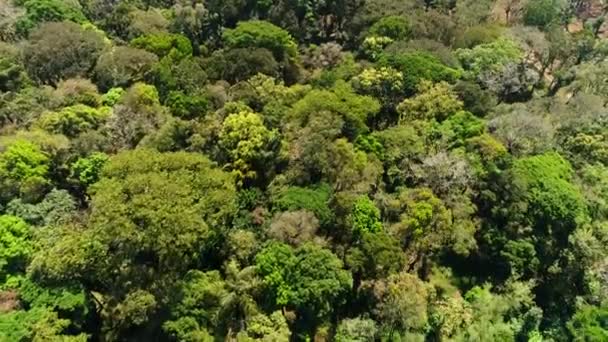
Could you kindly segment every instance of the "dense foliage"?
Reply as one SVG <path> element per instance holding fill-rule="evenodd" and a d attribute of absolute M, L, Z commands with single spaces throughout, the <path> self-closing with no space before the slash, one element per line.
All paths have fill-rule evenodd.
<path fill-rule="evenodd" d="M 600 0 L 337 0 L 315 1 L 215 0 L 0 0 L 0 342 L 158 341 L 291 341 L 386 342 L 608 341 L 608 1 Z"/>

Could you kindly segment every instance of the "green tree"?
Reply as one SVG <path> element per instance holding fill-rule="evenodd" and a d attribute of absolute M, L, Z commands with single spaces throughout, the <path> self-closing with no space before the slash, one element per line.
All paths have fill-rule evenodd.
<path fill-rule="evenodd" d="M 528 2 L 523 10 L 523 20 L 526 25 L 537 26 L 543 28 L 558 21 L 564 9 L 565 2 L 560 0 L 534 0 Z"/>
<path fill-rule="evenodd" d="M 463 109 L 463 102 L 459 100 L 452 88 L 447 82 L 441 82 L 436 84 L 426 81 L 421 81 L 418 87 L 418 93 L 415 97 L 406 99 L 396 108 L 401 114 L 401 121 L 405 122 L 415 120 L 430 120 L 434 119 L 438 121 L 443 121 L 459 111 Z"/>
<path fill-rule="evenodd" d="M 369 35 L 389 37 L 394 40 L 405 40 L 409 37 L 410 33 L 410 24 L 407 19 L 401 16 L 388 16 L 382 18 L 372 25 L 369 30 Z"/>
<path fill-rule="evenodd" d="M 89 130 L 94 130 L 100 127 L 103 122 L 111 115 L 108 108 L 97 109 L 81 104 L 63 108 L 61 111 L 44 113 L 38 120 L 36 125 L 45 130 L 51 133 L 63 134 L 69 137 L 75 137 Z"/>
<path fill-rule="evenodd" d="M 217 235 L 234 209 L 235 192 L 232 178 L 203 156 L 182 152 L 165 154 L 148 150 L 135 150 L 113 156 L 103 169 L 101 179 L 91 189 L 91 215 L 87 218 L 85 227 L 58 230 L 62 237 L 58 244 L 52 236 L 42 242 L 44 248 L 35 257 L 31 265 L 33 276 L 48 281 L 76 281 L 87 285 L 86 290 L 97 299 L 105 333 L 117 338 L 131 329 L 156 329 L 153 316 L 169 298 L 173 286 L 190 268 L 199 264 L 201 252 L 212 246 L 213 237 Z"/>
<path fill-rule="evenodd" d="M 382 224 L 380 220 L 380 211 L 367 196 L 361 196 L 355 202 L 352 210 L 351 217 L 353 226 L 352 230 L 355 240 L 366 233 L 376 233 L 382 231 Z"/>
<path fill-rule="evenodd" d="M 25 140 L 17 140 L 6 148 L 0 155 L 0 185 L 2 188 L 2 199 L 5 201 L 15 196 L 22 196 L 26 198 L 36 197 L 49 184 L 48 175 L 51 161 L 47 153 L 41 151 L 40 147 L 33 143 Z"/>
<path fill-rule="evenodd" d="M 96 63 L 94 71 L 97 85 L 103 90 L 107 90 L 114 87 L 127 87 L 134 83 L 142 81 L 146 78 L 152 69 L 153 65 L 158 62 L 157 56 L 150 52 L 126 46 L 118 46 L 100 55 Z"/>
<path fill-rule="evenodd" d="M 283 61 L 287 58 L 294 58 L 297 53 L 297 45 L 288 32 L 268 22 L 253 20 L 254 21 L 239 22 L 236 28 L 224 31 L 223 36 L 223 40 L 228 47 L 237 48 L 250 48 L 255 47 L 268 49 L 272 52 L 276 60 Z"/>
<path fill-rule="evenodd" d="M 568 323 L 568 330 L 574 341 L 601 341 L 608 338 L 608 327 L 606 323 L 608 318 L 608 313 L 604 307 L 597 307 L 589 305 L 585 305 L 579 309 Z"/>
<path fill-rule="evenodd" d="M 86 18 L 77 5 L 72 2 L 55 0 L 28 0 L 24 1 L 19 1 L 26 11 L 25 15 L 20 17 L 16 24 L 17 31 L 22 35 L 25 36 L 31 31 L 39 25 L 46 22 L 54 22 L 71 21 L 80 24 L 86 22 Z"/>
<path fill-rule="evenodd" d="M 62 79 L 86 75 L 91 69 L 104 47 L 104 37 L 94 30 L 84 28 L 77 24 L 70 22 L 62 22 L 60 23 L 44 23 L 31 33 L 29 40 L 23 51 L 26 68 L 30 76 L 38 82 L 49 84 L 55 84 Z M 58 42 L 55 37 L 63 37 Z"/>
<path fill-rule="evenodd" d="M 264 285 L 271 293 L 276 305 L 294 307 L 307 319 L 315 321 L 319 318 L 324 318 L 333 311 L 336 306 L 343 303 L 345 295 L 352 285 L 352 279 L 350 273 L 342 269 L 342 262 L 331 252 L 315 245 L 307 244 L 295 250 L 285 244 L 277 243 L 272 243 L 261 251 L 256 257 L 257 272 L 262 278 Z"/>
<path fill-rule="evenodd" d="M 4 283 L 8 276 L 24 273 L 26 266 L 33 251 L 32 233 L 28 224 L 18 217 L 6 215 L 0 216 L 0 244 L 1 248 L 0 257 L 0 283 Z"/>
<path fill-rule="evenodd" d="M 229 115 L 224 121 L 219 136 L 219 140 L 220 146 L 227 152 L 230 167 L 237 173 L 239 179 L 243 180 L 256 178 L 263 175 L 262 171 L 270 169 L 268 163 L 273 161 L 273 146 L 277 138 L 277 132 L 267 129 L 264 125 L 262 118 L 258 114 L 251 112 L 243 111 L 238 113 Z"/>
<path fill-rule="evenodd" d="M 416 92 L 417 87 L 421 80 L 427 80 L 433 82 L 445 81 L 451 83 L 455 82 L 460 76 L 460 72 L 456 69 L 451 68 L 444 64 L 436 57 L 426 52 L 411 52 L 413 53 L 395 54 L 383 54 L 379 61 L 379 65 L 387 67 L 389 66 L 403 73 L 404 77 L 404 89 L 407 95 L 411 95 Z"/>

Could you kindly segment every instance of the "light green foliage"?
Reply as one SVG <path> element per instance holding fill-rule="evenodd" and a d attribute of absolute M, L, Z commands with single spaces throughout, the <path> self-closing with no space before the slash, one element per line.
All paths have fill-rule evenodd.
<path fill-rule="evenodd" d="M 94 71 L 96 83 L 104 90 L 116 87 L 127 87 L 134 83 L 142 81 L 146 78 L 151 70 L 153 65 L 158 62 L 158 57 L 154 54 L 147 51 L 126 46 L 119 46 L 111 49 L 100 55 L 96 63 Z"/>
<path fill-rule="evenodd" d="M 116 104 L 124 94 L 125 90 L 124 89 L 119 87 L 109 89 L 105 94 L 103 94 L 101 98 L 102 104 L 106 106 L 110 106 L 110 107 Z"/>
<path fill-rule="evenodd" d="M 343 301 L 345 293 L 352 287 L 352 279 L 349 273 L 342 269 L 342 262 L 330 251 L 314 245 L 305 245 L 295 250 L 285 244 L 273 243 L 261 251 L 256 257 L 256 265 L 258 274 L 262 277 L 265 286 L 270 290 L 277 305 L 281 306 L 290 305 L 308 315 L 312 315 L 312 319 L 324 317 L 333 311 L 334 307 Z"/>
<path fill-rule="evenodd" d="M 345 319 L 340 322 L 337 328 L 336 334 L 334 338 L 336 342 L 369 342 L 375 340 L 375 336 L 378 330 L 376 322 L 370 319 L 367 319 L 358 317 L 351 319 Z"/>
<path fill-rule="evenodd" d="M 382 18 L 372 25 L 369 30 L 369 35 L 384 37 L 388 37 L 394 40 L 403 40 L 407 39 L 410 33 L 410 25 L 408 21 L 405 17 L 399 16 L 388 16 Z"/>
<path fill-rule="evenodd" d="M 44 152 L 35 144 L 25 140 L 17 140 L 8 146 L 0 155 L 0 183 L 2 187 L 2 198 L 6 198 L 11 196 L 19 194 L 23 196 L 35 195 L 40 189 L 45 187 L 48 182 L 47 175 L 49 171 L 50 161 L 48 154 Z"/>
<path fill-rule="evenodd" d="M 14 275 L 24 272 L 25 268 L 33 250 L 30 228 L 28 224 L 18 217 L 6 215 L 0 216 L 0 284 L 4 282 L 7 276 Z"/>
<path fill-rule="evenodd" d="M 148 150 L 135 150 L 113 156 L 104 167 L 101 178 L 91 190 L 91 203 L 92 211 L 85 228 L 74 234 L 74 229 L 62 231 L 62 243 L 56 244 L 49 240 L 42 240 L 48 246 L 32 262 L 32 272 L 38 276 L 47 279 L 89 279 L 91 284 L 104 283 L 103 287 L 94 286 L 90 290 L 96 291 L 103 298 L 114 293 L 122 294 L 119 302 L 113 302 L 103 309 L 104 324 L 120 326 L 117 331 L 135 325 L 156 310 L 155 306 L 167 299 L 167 288 L 160 285 L 183 274 L 197 261 L 200 251 L 226 222 L 228 215 L 234 211 L 235 191 L 232 178 L 203 156 L 182 152 L 165 154 Z M 108 274 L 119 269 L 119 277 L 108 278 Z M 120 281 L 124 276 L 137 281 L 126 283 Z M 155 260 L 155 268 L 149 268 L 148 260 Z M 138 302 L 148 306 L 140 309 Z M 101 257 L 105 262 L 99 263 Z"/>
<path fill-rule="evenodd" d="M 181 35 L 162 32 L 161 33 L 151 34 L 135 38 L 130 43 L 131 47 L 142 49 L 155 54 L 160 58 L 167 56 L 169 56 L 173 59 L 180 59 L 192 55 L 192 49 L 191 42 L 185 37 Z"/>
<path fill-rule="evenodd" d="M 447 66 L 434 56 L 426 52 L 412 52 L 414 53 L 396 54 L 383 54 L 379 61 L 380 66 L 389 66 L 402 72 L 404 76 L 404 89 L 408 95 L 413 94 L 421 80 L 427 80 L 433 82 L 445 81 L 451 83 L 457 80 L 460 76 L 460 71 Z"/>
<path fill-rule="evenodd" d="M 608 318 L 608 312 L 605 307 L 597 307 L 589 305 L 584 305 L 577 311 L 568 323 L 568 329 L 570 334 L 572 335 L 573 341 L 587 341 L 592 342 L 606 340 L 608 337 L 608 326 L 607 322 Z"/>
<path fill-rule="evenodd" d="M 98 181 L 103 167 L 105 165 L 109 158 L 106 154 L 97 152 L 92 154 L 88 157 L 80 158 L 73 163 L 71 167 L 71 176 L 85 186 L 88 186 Z"/>
<path fill-rule="evenodd" d="M 294 58 L 297 53 L 297 45 L 288 32 L 268 22 L 264 21 L 253 20 L 238 23 L 236 28 L 224 31 L 223 35 L 223 39 L 227 46 L 234 48 L 249 48 L 253 47 L 264 48 L 270 50 L 278 61 L 282 61 L 287 58 Z"/>
<path fill-rule="evenodd" d="M 505 65 L 509 63 L 518 63 L 523 57 L 523 53 L 519 46 L 513 41 L 506 38 L 500 38 L 493 42 L 478 45 L 470 49 L 460 49 L 455 52 L 463 66 L 474 78 L 485 72 L 498 72 L 502 71 Z"/>
<path fill-rule="evenodd" d="M 64 334 L 68 329 L 70 322 L 69 320 L 60 318 L 57 313 L 44 307 L 40 307 L 25 311 L 19 310 L 4 314 L 0 314 L 0 338 L 7 341 L 51 341 L 74 342 L 84 342 L 88 340 L 86 334 L 72 335 Z"/>
<path fill-rule="evenodd" d="M 366 233 L 376 233 L 382 231 L 382 224 L 380 220 L 380 211 L 367 196 L 361 196 L 355 201 L 352 211 L 351 216 L 353 226 L 352 229 L 355 239 Z"/>
<path fill-rule="evenodd" d="M 363 72 L 353 79 L 353 82 L 355 89 L 364 94 L 373 96 L 390 105 L 403 95 L 404 88 L 404 78 L 402 73 L 390 67 L 383 67 L 379 69 L 373 68 L 365 69 Z"/>
<path fill-rule="evenodd" d="M 257 341 L 272 342 L 289 340 L 291 333 L 284 315 L 279 311 L 275 311 L 269 315 L 259 314 L 250 318 L 247 322 L 246 337 L 241 335 L 237 336 L 237 341 L 241 342 Z"/>
<path fill-rule="evenodd" d="M 22 35 L 27 36 L 28 33 L 37 26 L 45 22 L 53 22 L 70 21 L 81 24 L 87 20 L 76 3 L 68 1 L 54 0 L 27 0 L 25 1 L 20 1 L 26 10 L 25 15 L 20 18 L 16 24 L 18 32 Z"/>
<path fill-rule="evenodd" d="M 248 179 L 257 177 L 258 165 L 263 165 L 264 161 L 269 160 L 272 156 L 272 144 L 277 138 L 277 133 L 266 128 L 261 117 L 257 114 L 252 112 L 242 111 L 235 114 L 230 114 L 224 121 L 219 136 L 219 143 L 226 151 L 229 157 L 231 168 L 236 171 L 239 179 Z"/>
<path fill-rule="evenodd" d="M 366 56 L 372 60 L 377 60 L 381 55 L 384 49 L 395 41 L 392 38 L 383 36 L 370 36 L 365 38 L 365 39 L 362 43 L 361 49 Z"/>
<path fill-rule="evenodd" d="M 583 63 L 573 68 L 574 78 L 568 86 L 563 89 L 567 92 L 575 94 L 579 92 L 589 94 L 600 95 L 604 100 L 604 104 L 606 101 L 606 97 L 608 94 L 608 86 L 603 81 L 608 73 L 608 62 L 604 61 L 603 62 L 593 63 Z"/>
<path fill-rule="evenodd" d="M 31 33 L 29 40 L 23 51 L 25 64 L 29 74 L 33 79 L 41 83 L 54 84 L 63 79 L 85 75 L 94 64 L 105 45 L 102 35 L 92 30 L 87 30 L 72 22 L 63 22 L 59 23 L 44 23 Z M 63 37 L 58 41 L 56 37 Z"/>
<path fill-rule="evenodd" d="M 357 95 L 349 84 L 339 81 L 335 85 L 331 90 L 313 90 L 293 105 L 293 115 L 302 122 L 306 122 L 310 116 L 318 113 L 322 111 L 329 111 L 340 115 L 344 120 L 346 125 L 345 132 L 348 136 L 354 136 L 367 130 L 366 122 L 368 118 L 375 116 L 381 107 L 378 101 L 370 97 Z"/>
<path fill-rule="evenodd" d="M 75 137 L 84 132 L 97 129 L 110 115 L 110 110 L 108 107 L 97 109 L 81 104 L 76 105 L 64 108 L 57 112 L 49 112 L 45 113 L 38 119 L 37 126 L 51 133 L 63 134 L 69 137 Z"/>
<path fill-rule="evenodd" d="M 448 144 L 448 148 L 455 148 L 464 146 L 469 139 L 476 137 L 484 133 L 485 129 L 485 122 L 466 111 L 460 111 L 443 121 L 439 129 L 442 135 L 442 140 Z"/>
<path fill-rule="evenodd" d="M 535 334 L 538 323 L 538 308 L 532 303 L 529 285 L 518 283 L 508 285 L 509 292 L 502 294 L 495 294 L 490 291 L 491 287 L 487 285 L 482 287 L 477 286 L 466 293 L 465 298 L 471 308 L 472 319 L 465 329 L 457 334 L 453 340 L 458 341 L 513 341 L 518 335 L 527 337 Z M 511 316 L 519 314 L 519 316 Z"/>
<path fill-rule="evenodd" d="M 516 191 L 515 195 L 528 203 L 526 211 L 519 213 L 525 215 L 517 218 L 530 223 L 543 231 L 556 233 L 561 232 L 569 232 L 584 220 L 586 215 L 583 199 L 579 190 L 571 183 L 572 175 L 572 169 L 569 163 L 556 153 L 548 153 L 542 155 L 520 159 L 514 162 L 511 172 Z"/>
<path fill-rule="evenodd" d="M 418 95 L 412 98 L 407 99 L 400 103 L 397 109 L 401 114 L 401 122 L 408 122 L 414 120 L 433 120 L 442 121 L 463 109 L 463 103 L 458 98 L 449 84 L 445 82 L 434 84 L 428 81 L 421 81 L 418 87 Z"/>

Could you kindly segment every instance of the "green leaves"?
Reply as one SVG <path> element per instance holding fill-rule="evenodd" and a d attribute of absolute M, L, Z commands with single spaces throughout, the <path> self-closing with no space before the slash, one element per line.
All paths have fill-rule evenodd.
<path fill-rule="evenodd" d="M 276 304 L 280 306 L 293 306 L 304 314 L 314 317 L 324 317 L 331 312 L 336 305 L 340 304 L 346 293 L 352 285 L 352 279 L 349 273 L 342 269 L 342 262 L 331 252 L 315 245 L 308 244 L 294 250 L 287 245 L 279 243 L 271 243 L 256 256 L 256 265 L 258 274 L 262 277 L 265 285 L 272 294 Z"/>
<path fill-rule="evenodd" d="M 0 285 L 5 281 L 7 276 L 24 272 L 28 261 L 33 251 L 33 245 L 31 239 L 31 233 L 29 225 L 19 218 L 14 216 L 2 215 L 0 218 Z"/>
<path fill-rule="evenodd" d="M 282 61 L 288 58 L 294 58 L 297 53 L 297 45 L 288 32 L 266 21 L 253 20 L 238 23 L 236 28 L 225 30 L 222 37 L 228 47 L 235 48 L 246 48 L 254 47 L 265 48 L 271 51 L 277 61 Z"/>

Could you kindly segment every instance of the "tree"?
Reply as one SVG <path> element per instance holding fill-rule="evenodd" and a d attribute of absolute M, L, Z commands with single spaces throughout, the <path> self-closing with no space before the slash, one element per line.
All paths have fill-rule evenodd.
<path fill-rule="evenodd" d="M 131 47 L 142 49 L 155 54 L 160 58 L 167 56 L 170 56 L 174 59 L 180 60 L 179 59 L 192 55 L 193 49 L 190 41 L 184 36 L 178 34 L 174 34 L 164 32 L 154 33 L 138 37 L 130 41 Z"/>
<path fill-rule="evenodd" d="M 32 233 L 28 224 L 21 219 L 14 216 L 2 215 L 0 218 L 0 245 L 2 248 L 0 254 L 0 283 L 4 283 L 8 276 L 24 273 L 28 260 L 31 256 L 33 249 L 31 238 Z"/>
<path fill-rule="evenodd" d="M 334 336 L 336 342 L 366 342 L 373 341 L 378 330 L 376 322 L 370 319 L 357 317 L 352 319 L 345 319 L 340 322 L 337 329 L 335 337 Z"/>
<path fill-rule="evenodd" d="M 226 80 L 232 83 L 235 83 L 249 79 L 257 74 L 261 74 L 277 78 L 280 74 L 280 67 L 269 49 L 261 48 L 235 48 L 216 52 L 207 60 L 209 64 L 206 69 L 212 79 L 220 80 Z"/>
<path fill-rule="evenodd" d="M 327 111 L 338 114 L 343 117 L 346 125 L 344 129 L 347 136 L 354 138 L 357 134 L 365 132 L 367 129 L 366 121 L 374 116 L 380 110 L 380 105 L 377 100 L 370 97 L 357 95 L 353 90 L 351 86 L 344 82 L 337 82 L 331 90 L 313 90 L 293 105 L 293 109 L 292 114 L 301 122 L 306 122 L 311 115 L 316 114 L 322 111 Z"/>
<path fill-rule="evenodd" d="M 375 283 L 375 295 L 378 299 L 378 303 L 376 309 L 376 314 L 379 320 L 387 331 L 388 338 L 391 339 L 397 331 L 398 334 L 422 332 L 428 321 L 428 312 L 427 303 L 429 299 L 429 286 L 413 275 L 406 273 L 400 273 L 389 276 L 386 280 Z"/>
<path fill-rule="evenodd" d="M 534 1 L 529 1 L 525 6 L 523 10 L 523 20 L 526 25 L 537 26 L 543 28 L 559 20 L 561 15 L 564 10 L 563 6 L 566 2 L 559 0 L 538 0 Z"/>
<path fill-rule="evenodd" d="M 28 42 L 23 51 L 25 64 L 29 74 L 36 81 L 47 84 L 55 84 L 62 79 L 86 75 L 91 69 L 104 46 L 103 36 L 97 32 L 90 29 L 86 29 L 77 24 L 68 22 L 60 23 L 46 23 L 41 25 L 31 34 Z M 60 41 L 56 42 L 56 37 L 63 37 Z"/>
<path fill-rule="evenodd" d="M 22 196 L 27 199 L 37 198 L 48 184 L 49 180 L 47 178 L 51 161 L 47 153 L 41 151 L 40 147 L 33 143 L 25 140 L 18 140 L 8 146 L 0 155 L 0 185 L 2 188 L 2 200 L 6 201 L 11 198 L 17 196 Z"/>
<path fill-rule="evenodd" d="M 69 79 L 63 80 L 58 83 L 53 95 L 59 103 L 55 104 L 55 106 L 72 106 L 80 104 L 96 108 L 101 105 L 101 97 L 96 86 L 90 80 L 81 78 L 73 78 Z"/>
<path fill-rule="evenodd" d="M 459 100 L 449 84 L 445 82 L 441 82 L 433 85 L 430 81 L 421 81 L 418 87 L 418 95 L 412 98 L 406 99 L 400 103 L 397 109 L 401 114 L 401 122 L 416 120 L 430 120 L 434 119 L 438 121 L 443 121 L 459 111 L 463 109 L 463 102 Z"/>
<path fill-rule="evenodd" d="M 258 274 L 262 277 L 265 286 L 271 293 L 276 305 L 283 306 L 289 305 L 296 308 L 303 317 L 314 321 L 328 316 L 335 307 L 343 302 L 345 293 L 352 287 L 352 279 L 349 273 L 342 269 L 342 263 L 334 254 L 327 250 L 311 244 L 307 244 L 295 250 L 286 245 L 278 243 L 272 243 L 261 251 L 256 257 L 256 265 Z"/>
<path fill-rule="evenodd" d="M 19 217 L 29 224 L 37 226 L 56 226 L 68 223 L 72 219 L 77 207 L 75 199 L 65 190 L 61 190 L 53 189 L 43 198 L 41 202 L 33 204 L 25 202 L 20 199 L 14 199 L 7 204 L 5 213 Z"/>
<path fill-rule="evenodd" d="M 312 241 L 316 237 L 315 234 L 319 226 L 319 222 L 313 213 L 303 210 L 298 211 L 278 213 L 273 219 L 268 231 L 268 235 L 276 240 L 296 246 Z"/>
<path fill-rule="evenodd" d="M 146 78 L 152 69 L 153 65 L 158 62 L 157 56 L 152 53 L 147 51 L 126 46 L 118 46 L 100 55 L 96 63 L 94 71 L 96 83 L 103 91 L 115 87 L 127 87 L 134 83 L 142 81 Z"/>
<path fill-rule="evenodd" d="M 236 114 L 230 114 L 223 122 L 219 137 L 220 146 L 226 151 L 230 167 L 235 171 L 240 180 L 253 179 L 263 175 L 262 169 L 268 170 L 268 162 L 272 162 L 273 157 L 273 146 L 277 138 L 277 133 L 266 128 L 263 123 L 262 119 L 257 113 L 243 111 Z"/>
<path fill-rule="evenodd" d="M 410 34 L 410 25 L 406 18 L 399 16 L 388 16 L 382 18 L 372 25 L 369 30 L 369 35 L 389 37 L 394 40 L 406 40 Z"/>
<path fill-rule="evenodd" d="M 518 45 L 513 41 L 505 38 L 500 38 L 490 43 L 481 44 L 469 49 L 460 49 L 455 52 L 463 66 L 470 74 L 474 78 L 485 72 L 502 72 L 504 66 L 510 63 L 518 63 L 522 58 L 522 52 Z"/>
<path fill-rule="evenodd" d="M 160 105 L 158 92 L 154 86 L 149 85 L 142 83 L 137 83 L 130 87 L 127 91 L 120 99 L 118 103 L 114 107 L 112 116 L 108 120 L 107 124 L 114 148 L 119 149 L 129 147 L 134 147 L 147 135 L 152 133 L 160 128 L 167 118 L 167 114 L 164 108 Z"/>
<path fill-rule="evenodd" d="M 254 47 L 267 49 L 273 53 L 274 57 L 277 61 L 283 61 L 289 58 L 294 58 L 297 53 L 297 45 L 288 32 L 268 22 L 253 20 L 254 21 L 239 22 L 236 28 L 224 31 L 223 35 L 223 39 L 226 45 L 232 48 L 252 48 Z"/>
<path fill-rule="evenodd" d="M 272 196 L 272 206 L 278 211 L 307 211 L 312 212 L 319 221 L 322 226 L 328 225 L 333 219 L 333 213 L 329 206 L 331 190 L 326 184 L 315 188 L 305 188 L 292 186 L 282 189 Z"/>
<path fill-rule="evenodd" d="M 601 307 L 596 307 L 588 305 L 585 305 L 579 309 L 568 323 L 568 329 L 574 341 L 600 341 L 608 337 L 608 328 L 606 325 L 606 321 L 608 314 L 605 308 Z"/>
<path fill-rule="evenodd" d="M 352 227 L 353 237 L 357 239 L 366 233 L 376 233 L 382 231 L 382 224 L 380 221 L 380 211 L 367 196 L 361 196 L 355 201 L 352 211 L 351 216 L 353 226 Z"/>
<path fill-rule="evenodd" d="M 148 150 L 135 150 L 113 156 L 104 167 L 101 179 L 91 189 L 91 215 L 86 219 L 85 227 L 57 231 L 64 237 L 57 244 L 52 237 L 42 242 L 45 246 L 43 253 L 38 253 L 32 263 L 32 272 L 35 277 L 47 281 L 76 281 L 87 285 L 86 289 L 96 296 L 106 332 L 112 336 L 118 336 L 138 327 L 156 329 L 152 316 L 169 298 L 173 284 L 185 274 L 187 270 L 200 262 L 200 253 L 207 248 L 211 248 L 213 237 L 227 221 L 228 216 L 233 210 L 235 195 L 232 178 L 203 156 L 182 152 L 165 154 Z"/>
<path fill-rule="evenodd" d="M 426 52 L 414 52 L 402 54 L 384 54 L 380 57 L 379 64 L 382 66 L 389 66 L 402 72 L 404 76 L 404 89 L 407 95 L 411 95 L 416 92 L 416 89 L 421 80 L 426 80 L 434 83 L 444 81 L 452 83 L 460 77 L 459 71 L 449 67 L 444 64 L 436 57 Z"/>
<path fill-rule="evenodd" d="M 36 125 L 45 130 L 51 133 L 63 134 L 69 137 L 75 137 L 89 130 L 94 130 L 100 127 L 101 125 L 111 114 L 109 110 L 92 108 L 85 105 L 80 104 L 64 108 L 60 111 L 56 112 L 46 112 L 38 119 Z"/>
<path fill-rule="evenodd" d="M 6 43 L 0 43 L 0 92 L 17 91 L 29 83 L 29 80 L 19 53 L 18 49 L 15 47 Z"/>
<path fill-rule="evenodd" d="M 46 22 L 56 22 L 69 21 L 81 24 L 85 23 L 87 19 L 78 7 L 74 3 L 55 0 L 28 0 L 20 2 L 26 11 L 25 15 L 18 19 L 16 26 L 17 32 L 21 35 L 26 36 L 36 27 Z"/>

